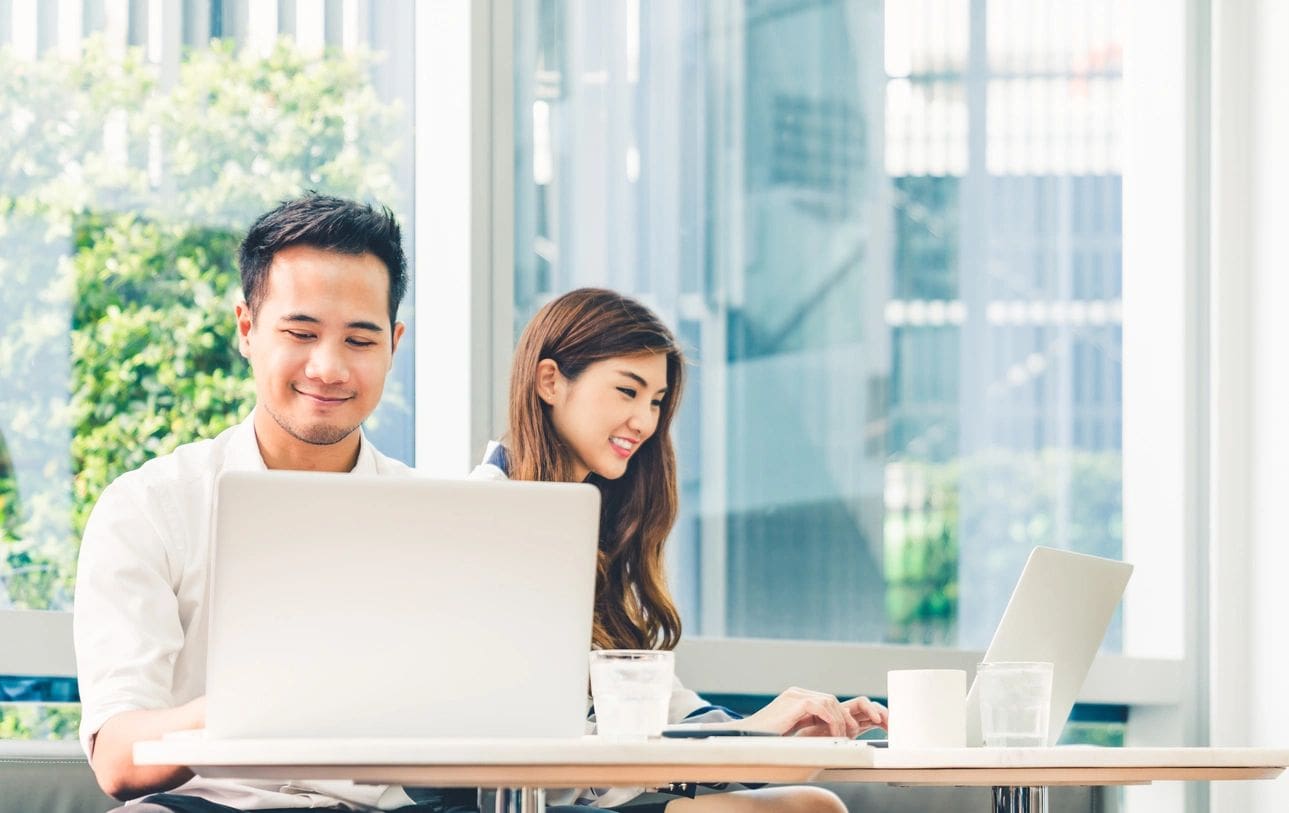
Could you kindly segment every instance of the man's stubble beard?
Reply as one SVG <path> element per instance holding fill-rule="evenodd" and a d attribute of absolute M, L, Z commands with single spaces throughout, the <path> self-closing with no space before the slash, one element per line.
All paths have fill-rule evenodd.
<path fill-rule="evenodd" d="M 294 438 L 306 444 L 317 446 L 328 446 L 341 442 L 359 428 L 360 424 L 356 424 L 345 428 L 323 424 L 310 427 L 301 427 L 296 425 L 270 408 L 266 406 L 266 410 L 282 430 Z"/>

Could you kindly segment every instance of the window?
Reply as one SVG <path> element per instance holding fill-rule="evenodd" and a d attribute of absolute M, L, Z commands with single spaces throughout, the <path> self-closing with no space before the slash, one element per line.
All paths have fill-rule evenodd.
<path fill-rule="evenodd" d="M 0 3 L 0 286 L 0 513 L 0 609 L 70 609 L 80 532 L 101 489 L 118 475 L 186 441 L 212 436 L 250 412 L 254 386 L 233 341 L 232 307 L 240 293 L 234 253 L 250 220 L 283 199 L 310 189 L 389 204 L 411 234 L 411 1 L 373 4 L 269 3 Z M 413 340 L 398 355 L 382 406 L 368 424 L 368 433 L 384 451 L 411 463 L 413 448 Z M 63 723 L 30 727 L 0 708 L 0 736 L 68 733 Z M 30 683 L 5 683 L 6 697 L 66 699 Z"/>
<path fill-rule="evenodd" d="M 518 3 L 515 25 L 515 333 L 549 297 L 578 285 L 605 285 L 638 295 L 676 328 L 695 365 L 679 424 L 683 510 L 671 544 L 673 584 L 689 632 L 703 635 L 984 647 L 1031 547 L 1040 544 L 1111 556 L 1122 555 L 1122 38 L 1119 2 L 922 0 L 918 2 L 593 4 L 551 1 Z M 1104 649 L 1122 649 L 1121 623 L 1116 620 Z"/>

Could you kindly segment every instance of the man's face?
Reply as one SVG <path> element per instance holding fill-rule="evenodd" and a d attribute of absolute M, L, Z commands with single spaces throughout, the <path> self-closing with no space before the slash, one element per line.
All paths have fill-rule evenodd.
<path fill-rule="evenodd" d="M 299 245 L 277 252 L 270 267 L 263 299 L 254 316 L 243 302 L 237 309 L 240 351 L 252 364 L 259 403 L 287 435 L 310 445 L 330 445 L 344 440 L 367 418 L 379 402 L 396 347 L 405 327 L 401 322 L 390 326 L 388 312 L 389 275 L 384 263 L 372 254 L 352 255 Z"/>

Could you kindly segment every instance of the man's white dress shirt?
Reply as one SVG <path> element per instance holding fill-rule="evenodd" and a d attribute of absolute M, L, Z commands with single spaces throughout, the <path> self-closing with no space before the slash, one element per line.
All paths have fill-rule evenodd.
<path fill-rule="evenodd" d="M 185 445 L 117 478 L 101 495 L 90 516 L 82 540 L 74 602 L 74 636 L 82 707 L 81 742 L 91 760 L 95 735 L 109 718 L 130 710 L 174 708 L 205 694 L 208 623 L 207 608 L 212 517 L 216 478 L 224 471 L 266 470 L 255 435 L 252 416 L 214 438 Z M 209 780 L 197 777 L 173 791 L 242 809 L 334 807 L 342 803 L 360 810 L 397 808 L 412 802 L 399 787 L 321 781 L 293 782 Z M 411 469 L 381 453 L 362 435 L 355 474 L 408 475 Z M 389 653 L 355 653 L 355 657 L 385 657 Z"/>

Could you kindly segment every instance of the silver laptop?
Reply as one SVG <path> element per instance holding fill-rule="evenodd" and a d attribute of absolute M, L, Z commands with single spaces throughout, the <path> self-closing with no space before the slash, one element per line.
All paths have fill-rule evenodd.
<path fill-rule="evenodd" d="M 600 500 L 593 485 L 459 481 L 292 472 L 223 474 L 217 486 L 207 676 L 207 737 L 580 737 L 584 732 Z"/>
<path fill-rule="evenodd" d="M 984 657 L 984 662 L 1017 661 L 1048 661 L 1054 664 L 1048 745 L 1058 740 L 1131 575 L 1132 565 L 1119 561 L 1038 546 L 1032 551 Z M 978 690 L 974 682 L 966 700 L 967 746 L 982 745 Z"/>

